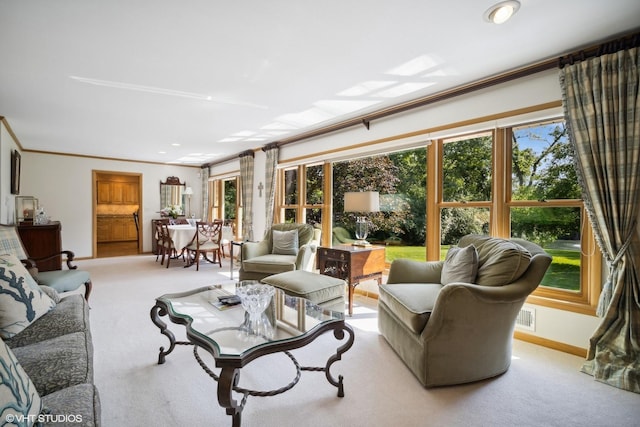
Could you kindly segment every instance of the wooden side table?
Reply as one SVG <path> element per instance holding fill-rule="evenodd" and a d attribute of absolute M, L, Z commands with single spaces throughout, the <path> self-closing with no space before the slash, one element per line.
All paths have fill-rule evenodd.
<path fill-rule="evenodd" d="M 331 247 L 318 247 L 318 265 L 320 274 L 326 275 L 342 279 L 348 281 L 348 312 L 351 317 L 353 309 L 353 295 L 355 287 L 363 280 L 372 279 L 377 279 L 379 286 L 382 282 L 382 276 L 385 266 L 385 246 L 367 246 L 363 247 L 348 245 L 338 245 Z"/>

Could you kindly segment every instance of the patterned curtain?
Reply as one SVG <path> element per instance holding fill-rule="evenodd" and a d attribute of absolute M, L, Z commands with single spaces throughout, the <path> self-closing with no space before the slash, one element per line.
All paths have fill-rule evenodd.
<path fill-rule="evenodd" d="M 208 183 L 209 175 L 209 168 L 210 167 L 206 166 L 201 169 L 201 177 L 202 199 L 202 221 L 208 221 L 209 211 L 209 195 L 208 191 L 209 187 Z"/>
<path fill-rule="evenodd" d="M 253 203 L 254 160 L 254 153 L 251 149 L 240 154 L 240 168 L 241 196 L 241 200 L 243 208 L 242 213 L 242 228 L 244 241 L 245 240 L 253 241 L 253 224 L 252 226 L 253 211 L 252 207 Z"/>
<path fill-rule="evenodd" d="M 266 154 L 266 164 L 265 179 L 266 183 L 265 190 L 265 195 L 266 229 L 270 228 L 274 221 L 274 209 L 276 182 L 276 171 L 279 151 L 277 145 L 278 144 L 269 144 L 263 148 Z"/>
<path fill-rule="evenodd" d="M 622 389 L 640 393 L 640 238 L 638 234 L 638 219 L 640 215 L 640 101 L 639 72 L 640 54 L 637 35 L 627 49 L 613 52 L 614 45 L 600 47 L 607 53 L 572 64 L 559 70 L 563 101 L 570 139 L 576 153 L 576 168 L 581 182 L 586 209 L 598 243 L 608 266 L 608 276 L 603 286 L 597 314 L 604 318 L 591 338 L 587 359 L 581 370 L 591 375 L 597 380 Z M 614 49 L 623 48 L 618 41 Z"/>

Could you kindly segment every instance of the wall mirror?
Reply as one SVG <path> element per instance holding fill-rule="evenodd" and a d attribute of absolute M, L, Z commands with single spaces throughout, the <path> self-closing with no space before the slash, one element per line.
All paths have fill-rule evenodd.
<path fill-rule="evenodd" d="M 169 176 L 166 181 L 160 183 L 160 206 L 161 212 L 168 214 L 166 209 L 172 206 L 178 206 L 181 208 L 177 215 L 184 215 L 185 210 L 184 201 L 184 194 L 186 187 L 186 183 L 181 183 L 179 178 L 174 176 Z"/>

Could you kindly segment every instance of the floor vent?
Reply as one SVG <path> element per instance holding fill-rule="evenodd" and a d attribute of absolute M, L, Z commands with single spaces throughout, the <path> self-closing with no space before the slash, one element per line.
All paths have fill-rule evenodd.
<path fill-rule="evenodd" d="M 523 307 L 518 314 L 516 321 L 516 327 L 520 329 L 530 330 L 531 331 L 535 331 L 535 309 L 526 307 Z"/>

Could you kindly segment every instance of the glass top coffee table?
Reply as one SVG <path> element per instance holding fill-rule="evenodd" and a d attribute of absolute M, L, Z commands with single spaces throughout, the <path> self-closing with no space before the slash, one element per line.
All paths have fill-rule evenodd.
<path fill-rule="evenodd" d="M 259 318 L 249 316 L 241 304 L 227 306 L 220 303 L 221 299 L 234 295 L 237 287 L 258 284 L 252 280 L 204 287 L 181 293 L 168 294 L 158 297 L 150 313 L 153 322 L 170 341 L 168 350 L 161 346 L 157 364 L 164 364 L 166 356 L 174 350 L 176 344 L 194 345 L 194 355 L 200 365 L 217 383 L 218 402 L 232 418 L 232 426 L 239 427 L 241 423 L 241 413 L 248 396 L 273 396 L 291 389 L 299 380 L 301 371 L 323 371 L 329 383 L 338 388 L 338 397 L 344 397 L 343 378 L 340 374 L 337 380 L 330 373 L 331 365 L 341 359 L 342 354 L 352 347 L 354 340 L 354 331 L 344 320 L 344 313 L 323 309 L 304 299 L 290 296 L 277 288 L 265 310 Z M 248 390 L 238 386 L 241 368 L 258 357 L 283 351 L 292 361 L 298 373 L 291 383 L 277 390 L 265 391 Z M 306 345 L 328 331 L 332 331 L 336 339 L 344 342 L 328 360 L 324 367 L 302 367 L 289 351 Z M 177 341 L 161 317 L 166 315 L 172 323 L 186 325 L 188 342 Z M 198 354 L 198 347 L 205 349 L 214 357 L 216 367 L 221 370 L 216 375 L 202 360 Z M 234 399 L 233 392 L 243 395 L 241 401 Z"/>

